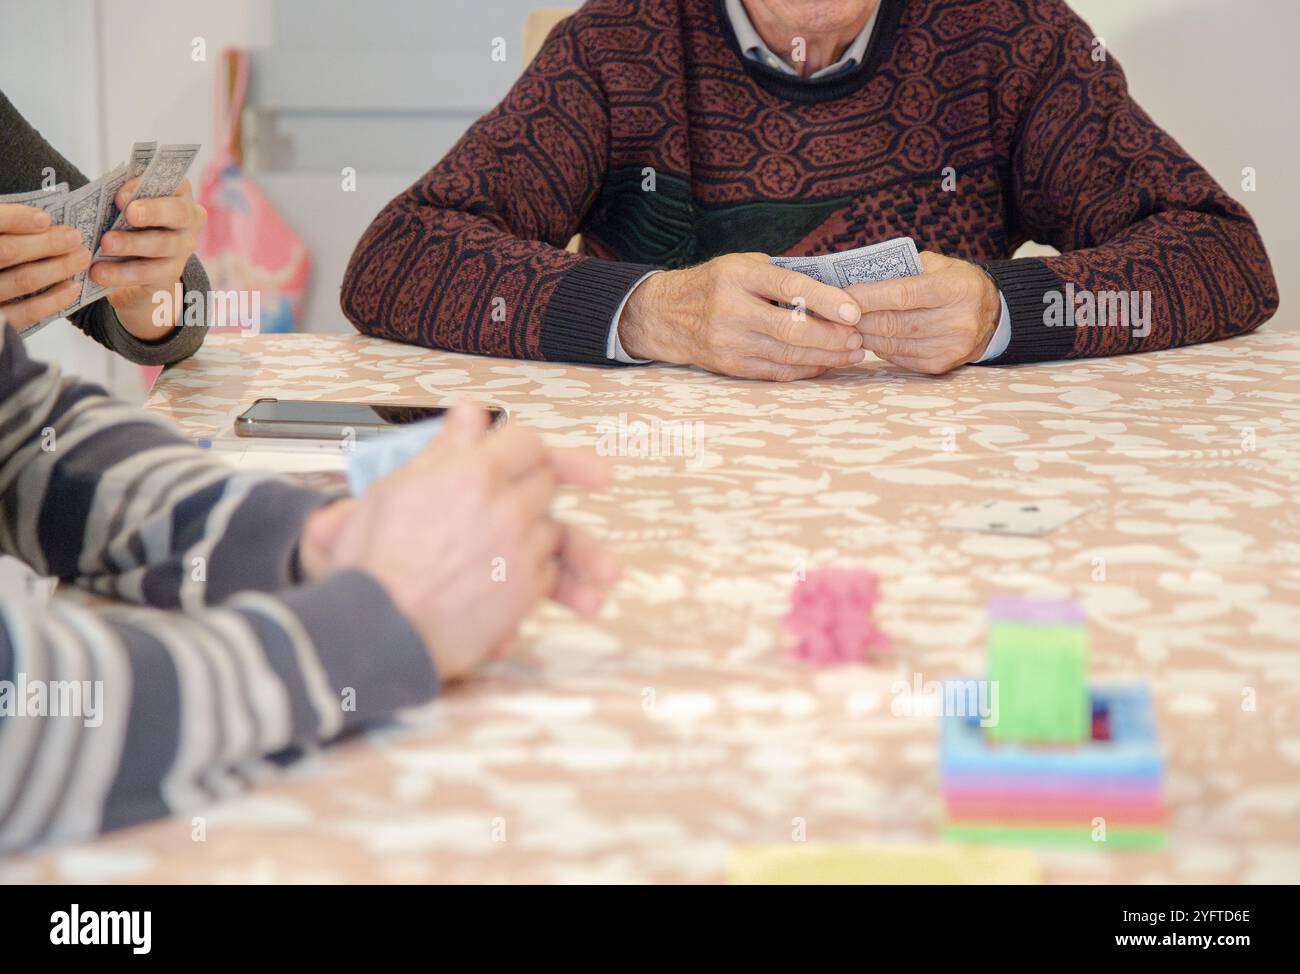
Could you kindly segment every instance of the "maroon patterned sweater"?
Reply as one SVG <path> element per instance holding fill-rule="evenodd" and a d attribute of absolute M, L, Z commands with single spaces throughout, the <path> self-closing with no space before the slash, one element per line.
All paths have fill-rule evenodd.
<path fill-rule="evenodd" d="M 610 321 L 629 288 L 651 267 L 681 267 L 736 250 L 798 255 L 822 253 L 908 235 L 921 247 L 984 264 L 1008 301 L 1013 335 L 999 364 L 1144 351 L 1218 339 L 1251 331 L 1277 310 L 1277 288 L 1260 236 L 1248 213 L 1129 97 L 1123 72 L 1112 57 L 1094 58 L 1094 33 L 1060 0 L 884 0 L 867 54 L 857 69 L 817 82 L 793 78 L 743 58 L 720 0 L 592 0 L 558 26 L 502 103 L 474 124 L 443 160 L 381 211 L 359 242 L 344 279 L 341 304 L 350 320 L 366 334 L 457 351 L 602 364 Z M 1151 328 L 1144 337 L 1131 328 L 1052 324 L 1044 297 L 1069 285 L 1089 292 L 1150 292 Z M 1061 257 L 1007 259 L 1029 239 L 1055 246 Z M 581 256 L 561 249 L 578 231 L 584 236 Z"/>

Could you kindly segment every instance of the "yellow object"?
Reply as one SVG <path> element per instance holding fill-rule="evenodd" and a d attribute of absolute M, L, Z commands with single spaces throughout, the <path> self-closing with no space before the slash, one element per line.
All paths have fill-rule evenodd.
<path fill-rule="evenodd" d="M 872 846 L 791 843 L 734 846 L 727 867 L 727 883 L 749 885 L 841 885 L 846 884 L 893 885 L 1038 884 L 1042 882 L 1038 857 L 1030 850 L 992 847 L 876 845 Z"/>
<path fill-rule="evenodd" d="M 524 45 L 524 64 L 530 63 L 537 54 L 550 31 L 558 22 L 576 11 L 576 7 L 551 7 L 539 9 L 529 13 L 525 22 L 523 41 Z"/>

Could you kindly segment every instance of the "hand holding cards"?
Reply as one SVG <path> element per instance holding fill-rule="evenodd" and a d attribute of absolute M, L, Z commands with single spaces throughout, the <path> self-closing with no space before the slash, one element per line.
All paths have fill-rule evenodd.
<path fill-rule="evenodd" d="M 47 298 L 40 302 L 42 314 L 34 318 L 26 313 L 11 315 L 19 326 L 63 314 L 70 314 L 105 295 L 110 288 L 89 277 L 90 262 L 120 259 L 103 255 L 99 246 L 105 233 L 111 230 L 135 230 L 117 204 L 119 191 L 132 180 L 139 178 L 130 201 L 172 196 L 179 188 L 198 151 L 199 145 L 164 145 L 136 143 L 129 160 L 94 181 L 71 191 L 67 183 L 0 197 L 0 203 L 33 209 L 48 215 L 48 221 L 38 230 L 34 224 L 21 230 L 0 226 L 0 233 L 27 234 L 48 233 L 49 245 L 67 246 L 57 228 L 64 225 L 76 232 L 78 239 L 71 242 L 71 249 L 27 254 L 23 262 L 57 276 L 36 281 L 36 290 L 12 294 L 0 293 L 0 303 L 22 301 L 40 292 Z M 41 258 L 56 257 L 67 258 L 48 264 L 40 264 Z M 23 241 L 31 251 L 35 241 Z"/>
<path fill-rule="evenodd" d="M 785 381 L 807 378 L 863 361 L 862 338 L 854 328 L 862 314 L 858 306 L 843 290 L 774 263 L 764 254 L 731 252 L 690 268 L 652 273 L 630 292 L 611 340 L 611 356 L 617 352 L 616 338 L 626 356 L 636 359 L 700 366 L 716 373 L 746 378 Z"/>

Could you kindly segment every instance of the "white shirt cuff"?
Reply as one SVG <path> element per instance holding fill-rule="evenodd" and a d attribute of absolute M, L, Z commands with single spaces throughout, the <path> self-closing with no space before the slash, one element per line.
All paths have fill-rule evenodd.
<path fill-rule="evenodd" d="M 1001 307 L 1001 316 L 995 332 L 982 356 L 976 362 L 981 363 L 997 358 L 1002 355 L 1008 347 L 1011 335 L 1010 317 L 1008 305 L 1004 296 L 999 289 L 999 295 Z"/>
<path fill-rule="evenodd" d="M 614 313 L 608 334 L 606 346 L 606 358 L 625 364 L 645 364 L 651 361 L 632 358 L 624 350 L 618 334 L 618 328 L 624 308 L 636 288 L 649 277 L 663 271 L 653 270 L 646 273 L 632 285 Z"/>

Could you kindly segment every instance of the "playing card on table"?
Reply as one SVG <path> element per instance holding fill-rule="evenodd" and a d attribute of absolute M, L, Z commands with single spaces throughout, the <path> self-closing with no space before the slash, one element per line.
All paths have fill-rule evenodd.
<path fill-rule="evenodd" d="M 1017 536 L 1038 537 L 1048 534 L 1083 513 L 1087 508 L 1055 500 L 1031 501 L 1015 501 L 993 500 L 962 509 L 941 526 L 950 530 Z"/>

